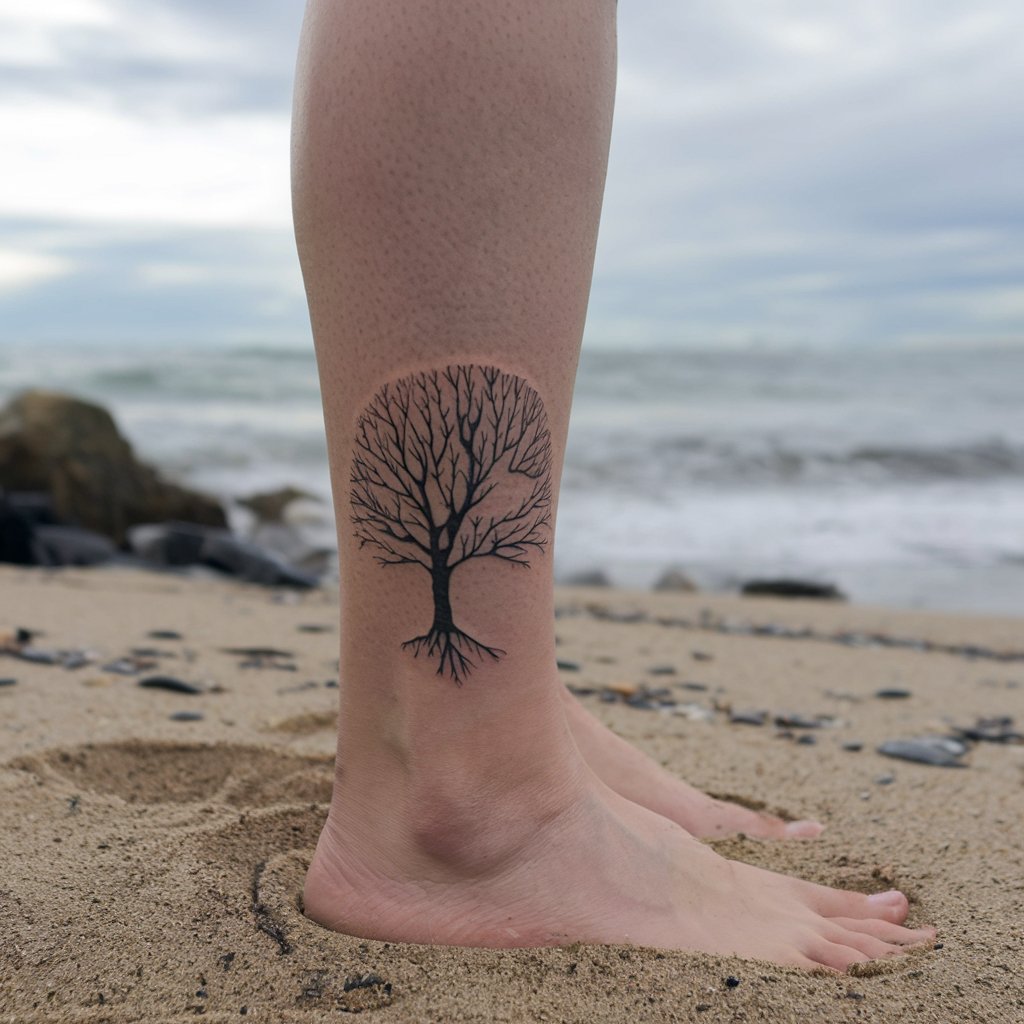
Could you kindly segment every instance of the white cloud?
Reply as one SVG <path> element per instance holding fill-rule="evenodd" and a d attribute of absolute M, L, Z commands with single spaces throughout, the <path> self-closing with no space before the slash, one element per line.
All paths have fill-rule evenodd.
<path fill-rule="evenodd" d="M 73 265 L 69 260 L 51 254 L 7 248 L 0 248 L 0 293 L 32 287 L 67 273 L 71 270 Z"/>

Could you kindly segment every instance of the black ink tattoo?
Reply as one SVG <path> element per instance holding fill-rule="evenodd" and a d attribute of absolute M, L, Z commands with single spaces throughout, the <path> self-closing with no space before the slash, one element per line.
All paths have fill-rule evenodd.
<path fill-rule="evenodd" d="M 550 433 L 541 397 L 522 377 L 483 365 L 456 365 L 412 375 L 382 386 L 357 421 L 351 480 L 351 517 L 360 546 L 376 549 L 376 560 L 381 566 L 416 565 L 430 573 L 434 611 L 430 631 L 402 643 L 405 649 L 437 659 L 437 674 L 448 676 L 460 685 L 480 659 L 499 660 L 506 652 L 471 637 L 454 624 L 450 593 L 451 577 L 459 567 L 474 559 L 490 558 L 528 568 L 530 552 L 543 553 L 550 535 L 552 498 Z"/>

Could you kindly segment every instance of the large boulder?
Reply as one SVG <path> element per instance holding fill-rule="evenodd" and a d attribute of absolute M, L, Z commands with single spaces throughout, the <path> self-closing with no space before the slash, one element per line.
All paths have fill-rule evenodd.
<path fill-rule="evenodd" d="M 214 498 L 163 480 L 154 469 L 136 458 L 130 444 L 119 432 L 111 415 L 101 406 L 59 393 L 33 389 L 15 396 L 0 412 L 0 486 L 11 491 L 32 491 L 48 493 L 56 516 L 62 521 L 93 530 L 123 545 L 130 525 L 174 519 L 218 528 L 227 525 L 223 508 Z"/>

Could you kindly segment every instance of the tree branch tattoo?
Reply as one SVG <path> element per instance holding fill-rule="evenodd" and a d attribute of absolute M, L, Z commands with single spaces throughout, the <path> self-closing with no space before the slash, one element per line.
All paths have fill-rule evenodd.
<path fill-rule="evenodd" d="M 380 566 L 415 565 L 430 574 L 434 611 L 429 631 L 404 642 L 401 647 L 437 660 L 437 672 L 461 684 L 479 660 L 499 660 L 506 652 L 475 639 L 454 624 L 450 593 L 452 574 L 471 560 L 489 558 L 528 568 L 530 554 L 544 552 L 552 524 L 551 439 L 543 404 L 537 392 L 522 378 L 485 365 L 456 365 L 411 375 L 382 386 L 357 421 L 351 480 L 351 520 L 361 547 L 373 548 Z"/>

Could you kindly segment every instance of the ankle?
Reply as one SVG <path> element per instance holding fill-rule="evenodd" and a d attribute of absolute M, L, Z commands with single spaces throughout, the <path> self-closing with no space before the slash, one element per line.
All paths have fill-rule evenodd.
<path fill-rule="evenodd" d="M 372 790 L 342 773 L 337 782 L 323 839 L 334 857 L 400 878 L 423 878 L 441 881 L 497 873 L 508 861 L 521 860 L 526 850 L 578 808 L 585 799 L 588 771 L 580 757 L 567 757 L 515 777 L 488 778 L 469 770 L 423 773 L 413 778 L 395 779 Z"/>

